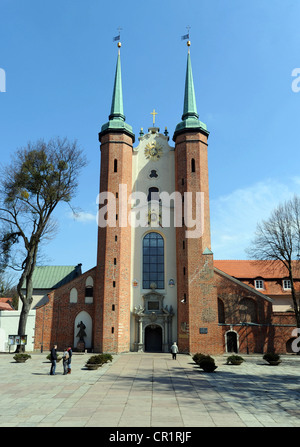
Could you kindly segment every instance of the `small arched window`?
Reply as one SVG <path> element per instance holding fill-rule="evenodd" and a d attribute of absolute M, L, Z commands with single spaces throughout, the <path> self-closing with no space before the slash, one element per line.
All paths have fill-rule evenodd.
<path fill-rule="evenodd" d="M 86 280 L 85 289 L 85 297 L 89 297 L 89 298 L 93 297 L 93 279 L 90 275 Z"/>
<path fill-rule="evenodd" d="M 148 202 L 152 200 L 158 201 L 160 200 L 159 197 L 159 189 L 156 187 L 150 187 L 148 190 Z"/>
<path fill-rule="evenodd" d="M 78 293 L 76 288 L 72 288 L 70 292 L 70 303 L 77 303 L 78 297 Z"/>
<path fill-rule="evenodd" d="M 118 160 L 116 159 L 114 159 L 114 172 L 117 172 L 118 166 Z"/>
<path fill-rule="evenodd" d="M 192 158 L 191 163 L 191 172 L 195 172 L 195 160 L 196 159 Z"/>

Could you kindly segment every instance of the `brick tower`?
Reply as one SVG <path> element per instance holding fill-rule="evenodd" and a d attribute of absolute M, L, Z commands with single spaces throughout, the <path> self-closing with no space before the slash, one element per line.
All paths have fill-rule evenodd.
<path fill-rule="evenodd" d="M 120 42 L 119 46 L 114 85 L 111 109 L 108 122 L 102 126 L 99 136 L 101 155 L 100 191 L 99 214 L 105 206 L 108 210 L 106 217 L 110 223 L 104 226 L 98 221 L 98 238 L 97 269 L 95 285 L 95 302 L 94 349 L 100 352 L 121 352 L 130 350 L 130 310 L 131 242 L 131 227 L 125 223 L 123 217 L 129 210 L 128 197 L 131 193 L 132 181 L 132 147 L 135 139 L 131 126 L 125 123 L 125 118 L 123 110 L 122 82 L 121 77 Z M 124 207 L 121 213 L 119 208 L 120 194 L 119 185 L 127 186 L 127 196 L 122 195 L 122 203 Z M 112 199 L 112 205 L 115 199 L 116 206 L 107 207 L 107 201 L 101 200 L 101 193 L 108 193 Z"/>
<path fill-rule="evenodd" d="M 175 187 L 181 194 L 192 193 L 192 204 L 193 219 L 196 219 L 196 193 L 200 193 L 202 227 L 201 234 L 196 234 L 191 237 L 187 237 L 186 217 L 188 209 L 191 210 L 191 205 L 185 201 L 186 208 L 183 213 L 185 220 L 183 225 L 176 228 L 177 285 L 177 299 L 178 343 L 180 351 L 193 353 L 198 352 L 213 354 L 222 352 L 221 335 L 218 325 L 217 294 L 214 278 L 213 261 L 213 253 L 211 252 L 208 173 L 207 150 L 207 142 L 209 133 L 205 124 L 200 121 L 197 111 L 191 63 L 190 54 L 190 43 L 188 40 L 188 51 L 183 114 L 182 120 L 176 127 L 173 139 L 175 143 Z M 199 227 L 199 218 L 197 222 Z"/>

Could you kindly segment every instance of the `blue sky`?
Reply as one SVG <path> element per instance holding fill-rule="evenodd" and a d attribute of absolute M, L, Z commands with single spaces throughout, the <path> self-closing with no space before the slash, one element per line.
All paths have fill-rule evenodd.
<path fill-rule="evenodd" d="M 175 127 L 182 115 L 187 48 L 181 36 L 187 32 L 186 26 L 190 25 L 191 55 L 198 112 L 201 120 L 206 123 L 209 131 L 209 167 L 212 245 L 215 259 L 246 259 L 245 249 L 250 245 L 257 222 L 266 217 L 279 202 L 289 198 L 300 190 L 299 155 L 299 129 L 300 93 L 292 90 L 292 71 L 300 65 L 300 0 L 226 0 L 188 1 L 166 0 L 146 2 L 135 1 L 66 0 L 62 1 L 18 0 L 0 0 L 0 67 L 6 72 L 6 92 L 0 93 L 0 134 L 1 164 L 7 164 L 12 153 L 27 142 L 59 136 L 78 140 L 89 161 L 79 180 L 81 186 L 72 204 L 82 210 L 81 219 L 74 220 L 67 205 L 62 204 L 55 215 L 59 223 L 59 231 L 55 239 L 43 248 L 47 263 L 61 265 L 82 263 L 84 272 L 96 264 L 97 227 L 94 219 L 99 182 L 100 156 L 98 134 L 102 124 L 107 121 L 110 109 L 117 50 L 113 37 L 118 34 L 117 28 L 121 26 L 121 52 L 124 110 L 127 122 L 132 126 L 137 138 L 141 127 L 147 130 L 152 124 L 151 111 L 155 108 L 158 113 L 156 121 L 162 132 L 166 126 L 172 138 Z"/>

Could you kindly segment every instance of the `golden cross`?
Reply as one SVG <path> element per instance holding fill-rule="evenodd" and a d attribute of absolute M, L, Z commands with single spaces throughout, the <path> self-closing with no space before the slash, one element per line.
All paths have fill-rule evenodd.
<path fill-rule="evenodd" d="M 153 127 L 155 123 L 155 115 L 157 115 L 157 112 L 156 114 L 155 109 L 153 109 L 153 112 L 149 113 L 153 115 Z"/>

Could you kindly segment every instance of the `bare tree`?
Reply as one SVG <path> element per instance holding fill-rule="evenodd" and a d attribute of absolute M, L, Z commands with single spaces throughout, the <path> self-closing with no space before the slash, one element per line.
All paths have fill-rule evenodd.
<path fill-rule="evenodd" d="M 21 273 L 17 285 L 17 291 L 22 304 L 18 331 L 18 335 L 25 335 L 27 318 L 31 307 L 33 290 L 32 277 L 36 264 L 40 243 L 53 233 L 53 226 L 52 213 L 60 202 L 70 203 L 76 192 L 80 170 L 86 165 L 86 160 L 78 146 L 76 141 L 70 142 L 66 139 L 55 138 L 46 143 L 43 139 L 18 150 L 15 155 L 11 164 L 4 169 L 1 176 L 0 205 L 0 220 L 2 224 L 0 241 L 1 245 L 0 261 L 0 268 L 5 269 L 14 255 L 15 249 L 19 242 L 17 253 L 21 259 L 20 266 Z M 21 289 L 25 286 L 26 290 L 25 295 Z M 20 351 L 23 347 L 19 346 L 16 351 Z"/>
<path fill-rule="evenodd" d="M 251 248 L 247 251 L 251 258 L 261 260 L 269 260 L 280 261 L 284 266 L 291 284 L 291 292 L 297 327 L 300 328 L 300 300 L 299 294 L 295 291 L 294 277 L 296 270 L 299 274 L 300 262 L 300 197 L 295 195 L 292 199 L 280 204 L 271 214 L 268 220 L 263 220 L 262 223 L 258 224 L 254 240 Z"/>

